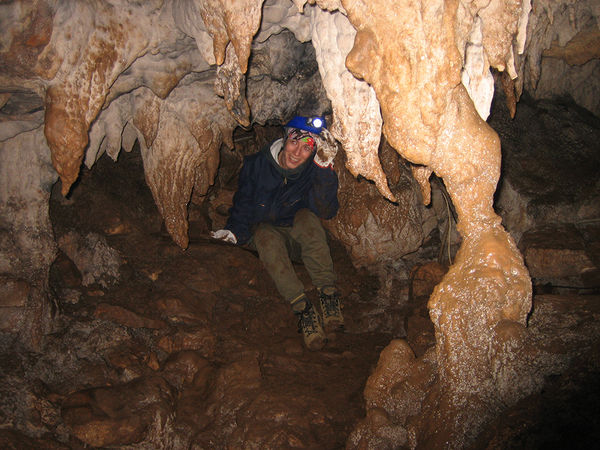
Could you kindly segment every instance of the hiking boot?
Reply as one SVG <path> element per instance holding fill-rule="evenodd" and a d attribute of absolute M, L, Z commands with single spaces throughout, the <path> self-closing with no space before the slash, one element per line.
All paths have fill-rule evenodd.
<path fill-rule="evenodd" d="M 308 349 L 314 351 L 322 349 L 326 343 L 327 340 L 322 327 L 321 318 L 308 299 L 304 296 L 305 306 L 301 311 L 294 310 L 294 314 L 298 317 L 298 333 L 302 332 L 305 344 Z"/>
<path fill-rule="evenodd" d="M 320 293 L 320 301 L 323 317 L 324 328 L 327 333 L 342 330 L 344 327 L 344 321 L 341 309 L 341 304 L 338 291 L 334 288 L 324 288 Z"/>

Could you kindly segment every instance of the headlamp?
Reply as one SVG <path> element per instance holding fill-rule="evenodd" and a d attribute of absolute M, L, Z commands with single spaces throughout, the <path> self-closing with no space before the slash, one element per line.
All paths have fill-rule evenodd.
<path fill-rule="evenodd" d="M 312 118 L 307 118 L 307 125 L 316 128 L 320 128 L 322 127 L 324 122 L 322 121 L 324 120 L 319 117 L 316 117 Z"/>
<path fill-rule="evenodd" d="M 316 134 L 320 134 L 323 128 L 328 128 L 324 117 L 320 116 L 307 117 L 303 116 L 296 116 L 288 122 L 285 126 L 287 128 L 295 128 L 307 131 Z"/>

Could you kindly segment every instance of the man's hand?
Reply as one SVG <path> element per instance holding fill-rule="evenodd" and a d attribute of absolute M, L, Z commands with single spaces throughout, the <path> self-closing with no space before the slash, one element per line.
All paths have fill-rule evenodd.
<path fill-rule="evenodd" d="M 314 161 L 319 166 L 324 168 L 333 167 L 333 161 L 337 153 L 339 145 L 333 136 L 328 130 L 324 128 L 319 135 L 316 135 L 317 149 Z"/>
<path fill-rule="evenodd" d="M 229 230 L 223 229 L 220 230 L 212 232 L 210 232 L 210 236 L 215 239 L 221 240 L 228 243 L 237 244 L 237 239 L 235 235 Z"/>

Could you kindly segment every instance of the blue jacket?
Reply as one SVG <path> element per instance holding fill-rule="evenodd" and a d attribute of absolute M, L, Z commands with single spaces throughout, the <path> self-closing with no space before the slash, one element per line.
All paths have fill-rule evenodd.
<path fill-rule="evenodd" d="M 338 184 L 337 174 L 330 168 L 322 168 L 315 163 L 312 157 L 299 168 L 294 170 L 287 170 L 280 167 L 271 154 L 270 146 L 266 146 L 261 152 L 245 157 L 239 177 L 238 189 L 233 199 L 233 205 L 225 228 L 233 232 L 239 244 L 244 244 L 249 241 L 257 224 L 267 222 L 277 226 L 292 226 L 296 212 L 306 207 L 323 219 L 330 219 L 336 215 L 339 207 L 337 196 Z"/>

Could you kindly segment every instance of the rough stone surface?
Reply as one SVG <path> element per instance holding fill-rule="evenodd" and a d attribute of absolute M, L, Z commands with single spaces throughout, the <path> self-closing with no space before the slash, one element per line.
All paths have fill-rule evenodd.
<path fill-rule="evenodd" d="M 498 190 L 496 207 L 511 235 L 518 241 L 524 232 L 550 224 L 571 224 L 578 226 L 595 221 L 600 214 L 600 206 L 597 201 L 600 190 L 600 185 L 595 175 L 600 169 L 599 149 L 600 123 L 597 118 L 568 101 L 564 102 L 535 101 L 524 99 L 520 102 L 514 120 L 510 118 L 500 96 L 494 107 L 490 123 L 500 134 L 502 141 L 503 178 Z"/>
<path fill-rule="evenodd" d="M 117 283 L 120 279 L 120 273 L 121 259 L 117 251 L 109 246 L 104 236 L 92 233 L 82 236 L 75 232 L 70 232 L 58 238 L 58 243 L 61 250 L 74 262 L 82 276 L 82 282 L 84 286 L 89 286 L 96 283 L 104 287 Z"/>
<path fill-rule="evenodd" d="M 142 328 L 157 329 L 167 327 L 166 323 L 160 320 L 145 318 L 137 314 L 122 307 L 106 304 L 99 304 L 94 313 L 94 316 L 100 319 L 111 321 L 121 325 L 133 328 Z"/>
<path fill-rule="evenodd" d="M 497 136 L 484 121 L 492 99 L 490 68 L 500 71 L 512 117 L 524 89 L 537 98 L 567 95 L 597 115 L 599 102 L 597 36 L 599 10 L 596 1 L 401 1 L 317 0 L 228 2 L 223 0 L 51 1 L 3 1 L 0 17 L 0 112 L 1 228 L 0 271 L 11 294 L 2 314 L 2 329 L 21 336 L 30 347 L 41 346 L 41 336 L 50 329 L 51 300 L 54 312 L 98 302 L 107 293 L 64 276 L 57 291 L 48 290 L 48 270 L 56 252 L 47 210 L 50 187 L 58 172 L 62 194 L 68 194 L 82 177 L 81 166 L 95 167 L 106 152 L 111 158 L 140 145 L 147 181 L 168 233 L 181 248 L 189 247 L 188 203 L 211 195 L 223 143 L 232 148 L 231 135 L 235 124 L 284 122 L 294 113 L 333 113 L 331 128 L 344 146 L 349 173 L 373 180 L 381 194 L 393 199 L 395 172 L 385 174 L 378 153 L 380 109 L 384 135 L 393 148 L 412 163 L 426 203 L 432 197 L 436 216 L 420 217 L 426 232 L 419 236 L 416 207 L 405 206 L 413 232 L 397 233 L 395 220 L 378 221 L 398 210 L 387 205 L 365 215 L 371 204 L 356 204 L 353 227 L 366 230 L 343 238 L 359 264 L 385 261 L 375 302 L 380 310 L 361 316 L 370 328 L 376 330 L 390 305 L 387 330 L 400 330 L 395 310 L 406 295 L 407 262 L 392 260 L 415 246 L 438 241 L 450 260 L 459 241 L 462 245 L 444 281 L 438 286 L 429 305 L 436 330 L 437 379 L 417 416 L 403 424 L 376 405 L 368 416 L 383 426 L 380 433 L 362 433 L 360 440 L 383 448 L 395 439 L 413 446 L 461 445 L 472 440 L 484 422 L 539 384 L 539 374 L 517 377 L 528 370 L 512 357 L 525 347 L 528 333 L 523 328 L 531 303 L 529 276 L 511 236 L 507 235 L 491 205 L 500 173 L 500 145 Z M 122 385 L 148 370 L 157 370 L 165 353 L 196 349 L 212 359 L 219 341 L 206 323 L 226 283 L 207 291 L 205 273 L 193 272 L 196 278 L 186 287 L 204 294 L 207 308 L 186 310 L 178 303 L 165 301 L 160 320 L 185 327 L 156 336 L 141 361 L 110 355 L 115 365 L 108 367 L 102 358 L 90 357 L 82 389 L 105 384 Z M 323 431 L 322 423 L 334 423 L 319 400 L 298 399 L 305 413 L 311 403 L 317 413 L 309 420 L 289 420 L 314 434 L 293 435 L 285 425 L 268 441 L 250 426 L 226 435 L 232 447 L 245 441 L 257 446 L 314 446 L 316 436 L 340 445 L 339 432 Z M 517 207 L 504 222 L 515 221 L 515 233 L 524 233 L 544 216 L 578 213 L 590 223 L 576 229 L 586 242 L 596 242 L 596 193 L 562 211 L 546 202 L 533 214 L 520 214 L 527 203 L 513 178 L 506 198 Z M 125 323 L 99 326 L 100 318 L 77 331 L 92 334 L 102 349 L 102 333 L 115 333 L 125 346 L 124 329 L 131 326 L 147 340 L 149 332 L 137 328 L 150 313 L 142 307 L 130 313 L 115 308 L 105 318 L 129 317 Z M 64 440 L 68 432 L 59 428 L 56 412 L 39 391 L 22 401 L 44 413 L 19 416 L 32 436 L 49 427 Z M 301 42 L 313 41 L 315 60 L 305 47 L 297 70 L 273 56 L 292 39 L 272 37 L 287 28 Z M 135 270 L 136 251 L 129 250 L 123 276 L 155 284 L 170 271 L 156 262 Z M 137 249 L 145 245 L 124 213 L 101 228 L 109 237 L 133 239 Z M 187 446 L 197 433 L 174 437 L 164 435 L 165 423 L 159 419 L 146 439 L 158 445 Z M 262 396 L 252 404 L 252 411 L 281 408 L 290 398 L 285 392 L 276 398 Z M 267 46 L 270 62 L 253 73 L 251 53 Z M 235 291 L 244 298 L 253 298 L 261 282 L 251 277 Z M 440 197 L 447 191 L 453 203 L 447 205 L 447 228 L 440 223 Z M 207 446 L 224 435 L 202 429 L 197 446 Z M 233 415 L 242 416 L 234 401 L 219 423 L 231 426 Z M 222 364 L 249 368 L 253 359 L 245 356 Z M 434 173 L 447 189 L 432 189 L 428 180 Z M 69 360 L 56 376 L 71 381 Z M 204 395 L 206 375 L 188 405 Z M 410 394 L 410 382 L 393 393 L 401 399 Z M 262 322 L 256 316 L 246 324 L 250 330 L 259 330 Z M 458 219 L 458 239 L 449 219 L 454 208 Z M 427 433 L 441 418 L 447 419 L 440 432 Z M 370 250 L 369 239 L 386 255 L 381 258 Z M 136 226 L 147 230 L 160 221 L 150 215 L 150 223 Z M 162 292 L 160 300 L 189 296 Z M 243 268 L 232 258 L 225 260 L 243 274 Z M 286 344 L 289 355 L 299 354 L 297 346 Z M 395 224 L 380 234 L 378 223 Z M 414 201 L 413 189 L 401 200 Z M 431 251 L 418 249 L 416 259 Z M 126 439 L 141 437 L 136 430 Z M 173 256 L 178 249 L 162 250 Z M 207 416 L 198 415 L 200 426 Z"/>
<path fill-rule="evenodd" d="M 247 94 L 253 122 L 262 125 L 279 120 L 282 125 L 296 115 L 312 116 L 317 115 L 321 116 L 330 114 L 331 106 L 320 76 L 313 46 L 309 43 L 302 43 L 296 40 L 290 31 L 284 30 L 278 34 L 272 35 L 267 40 L 254 42 L 247 79 Z"/>
<path fill-rule="evenodd" d="M 149 424 L 153 424 L 159 431 L 167 426 L 174 401 L 171 389 L 167 382 L 161 377 L 149 377 L 137 379 L 121 386 L 96 388 L 71 394 L 62 401 L 62 415 L 65 422 L 76 437 L 86 444 L 96 447 L 102 447 L 136 443 L 141 441 L 145 438 Z"/>
<path fill-rule="evenodd" d="M 4 304 L 0 329 L 22 334 L 27 342 L 34 347 L 38 345 L 43 334 L 49 330 L 51 314 L 50 304 L 48 300 L 48 271 L 57 249 L 48 215 L 48 207 L 51 186 L 56 180 L 56 173 L 50 163 L 50 153 L 44 138 L 39 115 L 28 111 L 27 105 L 24 112 L 17 116 L 22 120 L 17 128 L 8 129 L 3 127 L 6 132 L 0 141 L 0 215 L 0 273 L 6 274 L 6 286 L 28 284 L 27 295 L 21 288 L 4 298 L 13 297 L 12 304 Z"/>
<path fill-rule="evenodd" d="M 596 83 L 586 81 L 597 79 L 600 68 L 600 61 L 597 56 L 600 9 L 594 0 L 581 1 L 555 2 L 548 1 L 532 2 L 532 13 L 528 25 L 524 56 L 520 58 L 518 63 L 520 76 L 517 82 L 517 91 L 519 96 L 524 89 L 538 99 L 568 95 L 578 103 L 598 116 L 600 112 L 600 86 Z M 576 50 L 584 41 L 586 49 L 582 51 Z"/>
<path fill-rule="evenodd" d="M 524 234 L 519 244 L 521 248 L 528 268 L 532 277 L 536 283 L 543 284 L 549 283 L 556 286 L 577 288 L 594 287 L 594 285 L 586 286 L 586 281 L 598 279 L 599 268 L 595 265 L 593 255 L 594 248 L 587 246 L 583 236 L 574 226 L 564 225 L 530 230 Z"/>
<path fill-rule="evenodd" d="M 327 227 L 334 237 L 345 244 L 357 267 L 370 267 L 374 271 L 387 265 L 392 265 L 402 257 L 417 250 L 431 230 L 431 222 L 427 224 L 427 219 L 433 213 L 419 204 L 418 195 L 418 188 L 412 177 L 406 163 L 401 161 L 390 145 L 382 144 L 381 159 L 385 176 L 391 187 L 391 193 L 397 200 L 397 204 L 383 198 L 375 187 L 364 179 L 357 183 L 351 173 L 346 170 L 338 170 L 340 185 L 338 196 L 341 207 L 336 217 L 327 223 Z M 341 154 L 336 160 L 336 165 L 341 166 L 344 159 Z"/>

